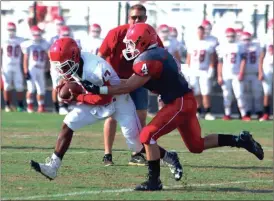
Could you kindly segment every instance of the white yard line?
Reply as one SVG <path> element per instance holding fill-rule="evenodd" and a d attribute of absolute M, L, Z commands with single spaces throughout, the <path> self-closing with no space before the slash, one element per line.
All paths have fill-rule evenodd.
<path fill-rule="evenodd" d="M 66 193 L 60 194 L 44 195 L 40 195 L 24 197 L 3 198 L 1 199 L 3 200 L 27 200 L 34 199 L 47 198 L 66 197 L 66 198 L 70 196 L 83 195 L 97 194 L 104 193 L 117 193 L 132 192 L 133 190 L 134 189 L 127 188 L 125 189 L 121 189 L 103 190 L 85 191 Z M 183 185 L 168 186 L 164 186 L 164 189 L 183 188 L 186 187 L 197 187 L 210 186 L 214 186 L 229 185 L 234 184 L 253 183 L 259 183 L 257 182 L 264 183 L 269 183 L 274 181 L 272 180 L 251 180 L 249 181 L 238 181 L 221 183 L 201 184 L 190 184 L 185 186 Z"/>

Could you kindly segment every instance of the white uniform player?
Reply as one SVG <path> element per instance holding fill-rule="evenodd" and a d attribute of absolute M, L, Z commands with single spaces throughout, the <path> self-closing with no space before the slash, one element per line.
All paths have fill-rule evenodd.
<path fill-rule="evenodd" d="M 261 83 L 258 79 L 259 58 L 260 56 L 261 51 L 260 44 L 255 42 L 251 42 L 252 35 L 248 32 L 244 32 L 243 31 L 241 40 L 245 46 L 246 50 L 246 66 L 244 78 L 245 89 L 245 93 L 246 101 L 245 101 L 247 112 L 247 116 L 251 116 L 252 106 L 254 102 L 254 109 L 259 118 L 261 117 L 262 113 L 262 94 L 263 92 Z"/>
<path fill-rule="evenodd" d="M 237 101 L 238 107 L 241 114 L 243 120 L 247 121 L 251 118 L 246 116 L 246 110 L 244 102 L 245 100 L 243 76 L 244 76 L 244 69 L 245 65 L 244 64 L 246 60 L 246 51 L 244 45 L 241 43 L 236 42 L 236 33 L 234 29 L 228 28 L 226 31 L 226 36 L 229 42 L 220 44 L 219 60 L 218 71 L 218 83 L 221 85 L 223 92 L 224 105 L 225 115 L 223 118 L 225 120 L 231 120 L 231 107 L 233 99 L 233 91 Z"/>
<path fill-rule="evenodd" d="M 27 83 L 27 90 L 28 88 L 27 97 L 27 102 L 28 106 L 27 109 L 29 113 L 33 113 L 33 94 L 37 91 L 38 112 L 45 112 L 44 103 L 44 96 L 46 91 L 45 80 L 45 73 L 47 69 L 48 65 L 48 59 L 47 52 L 49 48 L 49 43 L 41 37 L 41 30 L 37 26 L 33 26 L 31 29 L 32 34 L 34 38 L 31 40 L 26 41 L 21 44 L 22 51 L 24 55 L 24 73 L 26 77 Z"/>
<path fill-rule="evenodd" d="M 24 110 L 23 101 L 23 94 L 22 94 L 24 90 L 23 80 L 22 65 L 22 53 L 20 45 L 24 40 L 24 39 L 15 35 L 16 33 L 16 27 L 14 23 L 10 22 L 9 22 L 7 26 L 7 30 L 9 34 L 8 38 L 1 43 L 2 61 L 2 77 L 4 88 L 5 111 L 10 113 L 11 109 L 10 107 L 11 101 L 11 91 L 14 84 L 14 87 L 17 93 L 17 97 L 18 105 L 17 109 L 18 111 L 22 111 Z"/>
<path fill-rule="evenodd" d="M 274 21 L 272 18 L 268 23 L 268 32 L 267 34 L 264 38 L 261 44 L 262 52 L 260 59 L 259 72 L 259 78 L 262 82 L 264 94 L 264 114 L 260 121 L 264 121 L 269 120 L 270 110 L 270 97 L 272 96 L 272 92 L 273 88 L 272 89 L 273 81 L 273 67 L 274 69 L 273 62 L 273 54 L 274 50 L 273 45 L 273 29 Z"/>
<path fill-rule="evenodd" d="M 101 30 L 101 26 L 98 24 L 92 24 L 90 27 L 89 31 L 89 35 L 86 40 L 85 42 L 82 46 L 82 50 L 97 55 L 99 49 L 104 39 L 100 38 Z"/>
<path fill-rule="evenodd" d="M 143 146 L 140 142 L 139 133 L 141 131 L 141 127 L 138 116 L 137 117 L 135 106 L 129 94 L 113 96 L 108 105 L 92 105 L 78 102 L 73 109 L 66 116 L 64 120 L 64 125 L 60 135 L 59 135 L 58 140 L 62 140 L 62 147 L 65 143 L 62 138 L 64 135 L 72 137 L 73 132 L 85 126 L 90 125 L 111 116 L 119 122 L 122 132 L 130 149 L 135 152 L 140 152 Z M 120 80 L 118 76 L 111 66 L 104 60 L 100 57 L 86 52 L 80 52 L 75 42 L 73 44 L 70 39 L 68 43 L 58 40 L 49 51 L 52 66 L 55 66 L 58 70 L 63 78 L 69 79 L 78 73 L 82 71 L 80 77 L 93 83 L 99 86 L 104 86 L 107 82 L 111 85 L 120 85 Z M 44 164 L 37 163 L 33 161 L 31 167 L 40 166 L 38 171 L 50 178 L 53 179 L 57 176 L 57 171 L 61 164 L 61 159 L 69 147 L 62 151 L 62 157 L 59 148 L 55 148 L 55 152 L 52 156 L 51 162 Z M 59 51 L 56 49 L 62 49 Z M 71 58 L 72 55 L 75 58 Z"/>
<path fill-rule="evenodd" d="M 204 26 L 205 32 L 205 39 L 209 41 L 214 49 L 219 45 L 219 43 L 218 38 L 212 35 L 211 36 L 212 27 L 211 23 L 207 20 L 204 20 L 202 23 L 203 28 Z"/>
<path fill-rule="evenodd" d="M 190 84 L 193 90 L 196 97 L 197 103 L 198 103 L 197 116 L 200 116 L 202 103 L 201 97 L 202 95 L 205 111 L 206 109 L 205 120 L 213 120 L 216 118 L 210 114 L 210 102 L 209 95 L 211 94 L 212 84 L 212 79 L 214 75 L 214 62 L 213 58 L 214 49 L 212 45 L 209 41 L 205 39 L 203 27 L 198 27 L 198 39 L 191 41 L 187 44 L 187 50 L 188 54 L 187 59 L 187 63 L 190 69 Z"/>

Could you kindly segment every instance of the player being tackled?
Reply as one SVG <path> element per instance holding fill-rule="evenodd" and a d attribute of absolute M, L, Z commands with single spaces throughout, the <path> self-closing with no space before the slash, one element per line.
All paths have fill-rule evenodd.
<path fill-rule="evenodd" d="M 151 121 L 148 125 L 143 128 L 140 134 L 141 143 L 145 146 L 148 163 L 148 180 L 136 187 L 135 190 L 146 191 L 148 190 L 153 191 L 162 189 L 162 184 L 160 178 L 160 152 L 157 143 L 157 139 L 167 134 L 177 128 L 187 148 L 193 153 L 200 153 L 207 149 L 218 147 L 227 146 L 243 148 L 252 153 L 261 161 L 264 157 L 264 153 L 260 144 L 254 140 L 251 134 L 247 131 L 242 131 L 239 135 L 225 134 L 214 134 L 208 135 L 203 138 L 201 136 L 201 130 L 199 122 L 196 116 L 197 104 L 192 91 L 189 87 L 187 82 L 179 70 L 180 66 L 176 62 L 174 58 L 164 49 L 157 46 L 157 35 L 154 29 L 150 25 L 143 23 L 138 23 L 131 26 L 127 33 L 125 38 L 126 48 L 123 52 L 124 56 L 127 60 L 134 60 L 133 69 L 135 73 L 127 81 L 121 85 L 111 86 L 96 86 L 96 83 L 91 83 L 88 81 L 81 81 L 86 90 L 95 94 L 107 94 L 109 95 L 126 94 L 135 89 L 142 86 L 161 95 L 161 98 L 165 105 Z"/>

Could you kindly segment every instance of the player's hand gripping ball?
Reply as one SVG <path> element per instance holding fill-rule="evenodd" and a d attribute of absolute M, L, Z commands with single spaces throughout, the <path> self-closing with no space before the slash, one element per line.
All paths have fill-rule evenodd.
<path fill-rule="evenodd" d="M 67 82 L 63 83 L 57 87 L 58 94 L 59 96 L 64 102 L 69 103 L 73 101 L 76 101 L 77 96 L 81 94 L 85 93 L 85 91 L 83 87 L 76 82 L 72 81 L 73 82 Z"/>

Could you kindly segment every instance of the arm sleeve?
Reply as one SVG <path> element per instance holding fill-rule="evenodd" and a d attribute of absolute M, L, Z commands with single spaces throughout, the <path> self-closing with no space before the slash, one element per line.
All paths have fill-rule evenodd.
<path fill-rule="evenodd" d="M 21 46 L 22 53 L 25 54 L 29 54 L 29 49 L 27 43 L 26 44 L 27 41 L 23 42 L 22 42 L 20 46 Z"/>
<path fill-rule="evenodd" d="M 107 35 L 103 41 L 100 47 L 98 52 L 100 52 L 102 56 L 106 57 L 110 55 L 111 53 L 111 51 L 113 47 L 112 47 L 116 40 L 115 34 L 113 30 L 112 30 L 110 31 L 109 31 Z"/>
<path fill-rule="evenodd" d="M 110 95 L 97 95 L 89 93 L 87 94 L 81 94 L 77 96 L 77 102 L 80 102 L 85 104 L 94 105 L 105 105 L 111 103 L 113 97 Z"/>

